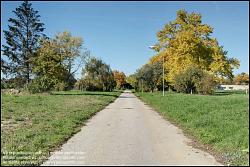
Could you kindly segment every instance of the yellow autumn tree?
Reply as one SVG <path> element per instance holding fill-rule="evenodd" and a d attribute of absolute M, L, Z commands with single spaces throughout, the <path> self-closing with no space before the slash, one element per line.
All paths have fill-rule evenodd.
<path fill-rule="evenodd" d="M 249 84 L 249 74 L 243 72 L 235 76 L 234 80 L 234 84 L 240 85 L 244 84 L 245 85 Z"/>
<path fill-rule="evenodd" d="M 116 84 L 117 89 L 121 89 L 122 87 L 126 82 L 126 75 L 124 73 L 117 70 L 114 70 L 113 73 Z"/>
<path fill-rule="evenodd" d="M 227 52 L 223 50 L 223 46 L 220 46 L 216 38 L 212 38 L 211 35 L 213 31 L 212 27 L 206 24 L 203 24 L 201 14 L 197 13 L 188 13 L 184 10 L 180 10 L 177 12 L 177 16 L 175 20 L 165 25 L 162 30 L 157 33 L 158 41 L 154 49 L 159 53 L 150 59 L 150 63 L 158 61 L 162 61 L 164 55 L 164 67 L 167 72 L 165 76 L 166 80 L 172 84 L 173 84 L 173 77 L 189 68 L 190 66 L 197 67 L 211 74 L 213 74 L 218 81 L 224 78 L 233 78 L 232 70 L 239 67 L 239 61 L 233 58 L 229 58 L 226 56 Z"/>

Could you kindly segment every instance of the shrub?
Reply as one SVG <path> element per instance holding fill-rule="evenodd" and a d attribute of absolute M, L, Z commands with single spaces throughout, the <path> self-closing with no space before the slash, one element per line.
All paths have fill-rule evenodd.
<path fill-rule="evenodd" d="M 217 83 L 215 81 L 214 77 L 212 75 L 205 73 L 204 72 L 204 76 L 201 79 L 199 83 L 197 85 L 197 89 L 198 93 L 203 94 L 213 94 L 214 88 L 215 87 Z"/>
<path fill-rule="evenodd" d="M 178 92 L 188 93 L 190 88 L 191 88 L 195 85 L 191 82 L 189 81 L 188 80 L 187 76 L 183 73 L 181 73 L 179 74 L 174 77 L 174 87 L 177 91 Z"/>
<path fill-rule="evenodd" d="M 190 67 L 185 71 L 181 73 L 180 73 L 174 77 L 174 87 L 178 92 L 189 93 L 194 92 L 192 93 L 207 94 L 211 94 L 213 93 L 213 89 L 216 84 L 214 77 L 206 72 L 196 67 Z"/>
<path fill-rule="evenodd" d="M 64 82 L 59 82 L 54 85 L 54 90 L 59 91 L 65 91 L 67 89 L 68 85 Z"/>
<path fill-rule="evenodd" d="M 33 81 L 30 82 L 30 83 L 26 85 L 25 89 L 29 92 L 32 93 L 37 93 L 41 92 L 41 88 L 39 84 L 37 82 Z"/>
<path fill-rule="evenodd" d="M 78 80 L 75 84 L 75 89 L 87 91 L 112 91 L 114 89 L 115 85 L 116 84 L 114 80 L 110 80 L 110 82 L 103 82 L 99 80 L 94 80 L 88 77 L 86 77 L 86 78 Z"/>
<path fill-rule="evenodd" d="M 196 92 L 196 86 L 199 82 L 202 77 L 203 77 L 204 73 L 202 70 L 196 67 L 190 67 L 185 71 L 181 73 L 180 73 L 174 77 L 174 88 L 179 92 L 188 93 L 192 92 Z"/>
<path fill-rule="evenodd" d="M 7 84 L 4 78 L 2 79 L 1 80 L 1 89 L 7 89 Z"/>
<path fill-rule="evenodd" d="M 16 78 L 5 79 L 7 78 L 1 78 L 1 89 L 9 89 L 14 88 L 18 89 L 23 88 L 26 83 L 26 80 L 24 78 L 18 77 L 14 77 Z"/>
<path fill-rule="evenodd" d="M 53 88 L 54 82 L 54 81 L 46 77 L 39 77 L 33 80 L 28 84 L 26 85 L 26 89 L 31 93 L 39 93 L 49 91 Z"/>

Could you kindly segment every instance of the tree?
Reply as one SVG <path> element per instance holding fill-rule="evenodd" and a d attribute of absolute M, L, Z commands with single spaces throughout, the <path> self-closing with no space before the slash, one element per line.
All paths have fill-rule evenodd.
<path fill-rule="evenodd" d="M 155 86 L 156 86 L 158 90 L 162 90 L 163 86 L 163 68 L 162 70 L 163 62 L 161 61 L 158 61 L 150 63 L 152 66 L 153 73 L 153 77 L 152 79 L 155 84 Z M 165 87 L 170 85 L 169 84 L 168 82 L 167 82 L 165 78 L 164 79 Z M 164 74 L 168 73 L 167 72 L 165 68 L 164 67 L 165 72 L 164 70 Z"/>
<path fill-rule="evenodd" d="M 31 60 L 34 67 L 33 70 L 34 74 L 36 74 L 35 78 L 37 81 L 35 85 L 40 87 L 38 88 L 44 88 L 40 85 L 43 85 L 47 88 L 42 90 L 46 91 L 53 88 L 57 90 L 68 90 L 73 88 L 76 82 L 74 75 L 75 73 L 85 61 L 88 55 L 88 51 L 81 54 L 80 50 L 82 45 L 82 38 L 78 37 L 72 37 L 70 32 L 65 31 L 62 33 L 58 33 L 54 39 L 45 38 L 41 40 L 40 48 L 37 51 L 35 55 Z"/>
<path fill-rule="evenodd" d="M 122 89 L 123 87 L 126 83 L 126 75 L 122 72 L 117 71 L 119 70 L 114 70 L 113 72 L 114 78 L 116 82 L 116 88 L 118 89 Z"/>
<path fill-rule="evenodd" d="M 138 82 L 136 78 L 136 75 L 135 74 L 131 74 L 133 75 L 128 75 L 130 76 L 126 77 L 126 82 L 130 84 L 135 90 L 138 90 Z"/>
<path fill-rule="evenodd" d="M 211 35 L 214 29 L 210 26 L 202 23 L 202 19 L 200 14 L 194 13 L 188 13 L 184 10 L 180 10 L 177 12 L 177 16 L 175 20 L 165 25 L 164 28 L 157 33 L 158 41 L 154 49 L 160 53 L 150 60 L 153 61 L 162 61 L 162 57 L 164 56 L 165 63 L 164 66 L 167 72 L 166 76 L 166 80 L 170 82 L 170 84 L 174 85 L 174 77 L 178 74 L 184 71 L 192 66 L 196 66 L 201 69 L 210 72 L 216 76 L 217 80 L 224 78 L 233 78 L 232 70 L 239 67 L 239 62 L 237 59 L 231 58 L 226 57 L 227 52 L 223 50 L 223 46 L 220 46 L 216 38 L 212 38 Z"/>
<path fill-rule="evenodd" d="M 196 68 L 191 67 L 187 69 L 187 70 L 176 75 L 175 74 L 174 81 L 174 87 L 178 92 L 189 93 L 194 93 L 196 90 L 196 85 L 201 77 L 203 76 L 203 71 L 197 68 Z"/>
<path fill-rule="evenodd" d="M 32 68 L 30 59 L 34 56 L 34 51 L 35 53 L 39 45 L 38 42 L 41 36 L 45 36 L 42 33 L 44 29 L 44 24 L 40 22 L 40 16 L 37 11 L 32 8 L 32 4 L 25 0 L 20 6 L 13 11 L 16 17 L 17 18 L 11 18 L 8 20 L 11 24 L 8 31 L 6 30 L 3 31 L 6 41 L 6 45 L 2 45 L 3 47 L 3 55 L 4 59 L 1 59 L 1 64 L 5 65 L 1 69 L 5 74 L 10 73 L 20 78 L 24 78 L 27 83 L 30 81 L 31 73 Z"/>
<path fill-rule="evenodd" d="M 113 73 L 109 65 L 105 64 L 101 59 L 98 59 L 94 57 L 92 57 L 86 62 L 85 66 L 82 71 L 82 77 L 81 82 L 85 90 L 97 90 L 108 91 L 112 91 L 116 85 L 115 82 Z"/>
<path fill-rule="evenodd" d="M 154 88 L 154 84 L 152 79 L 153 75 L 153 71 L 151 66 L 148 64 L 146 64 L 141 67 L 141 68 L 137 70 L 136 74 L 136 78 L 138 82 L 138 87 L 140 91 L 149 91 L 153 89 Z"/>
<path fill-rule="evenodd" d="M 157 87 L 158 86 L 162 84 L 162 64 L 161 62 L 157 62 L 155 63 L 150 63 L 146 64 L 136 71 L 138 72 L 135 73 L 136 83 L 137 84 L 135 87 L 142 91 L 149 91 L 153 92 Z"/>
<path fill-rule="evenodd" d="M 82 55 L 80 50 L 81 48 L 83 43 L 83 39 L 80 37 L 73 37 L 70 32 L 66 31 L 57 34 L 54 40 L 54 41 L 56 44 L 57 45 L 59 54 L 63 60 L 62 65 L 63 63 L 67 71 L 67 72 L 65 75 L 65 81 L 68 85 L 68 86 L 72 88 L 73 87 L 75 83 L 73 82 L 72 84 L 71 79 L 73 75 L 74 77 L 75 72 L 82 66 L 85 61 L 85 58 L 88 56 L 89 52 L 84 52 Z"/>
<path fill-rule="evenodd" d="M 74 74 L 83 63 L 86 57 L 86 53 L 80 55 L 80 50 L 82 43 L 82 39 L 78 37 L 72 37 L 70 33 L 65 31 L 65 32 L 57 34 L 54 39 L 45 38 L 40 41 L 40 47 L 37 51 L 35 55 L 31 60 L 33 67 L 33 71 L 35 75 L 35 81 L 31 84 L 36 84 L 30 86 L 34 88 L 37 86 L 39 87 L 38 91 L 47 91 L 53 88 L 57 90 L 67 90 L 73 88 L 77 79 L 74 78 Z M 76 66 L 75 62 L 78 61 Z"/>
<path fill-rule="evenodd" d="M 52 39 L 44 39 L 40 41 L 40 47 L 37 51 L 34 57 L 31 59 L 33 64 L 33 72 L 36 76 L 35 75 L 35 80 L 37 80 L 36 84 L 40 87 L 39 91 L 47 91 L 52 89 L 55 85 L 56 84 L 64 82 L 65 78 L 65 75 L 69 74 L 68 73 L 66 68 L 63 63 L 64 59 L 65 58 L 60 55 L 59 50 L 60 49 L 56 42 Z"/>
<path fill-rule="evenodd" d="M 182 72 L 175 76 L 174 81 L 174 87 L 178 92 L 189 93 L 194 93 L 198 92 L 200 94 L 211 94 L 216 84 L 213 75 L 212 75 L 205 71 L 197 67 L 189 67 L 188 69 L 183 72 Z"/>
<path fill-rule="evenodd" d="M 234 84 L 240 85 L 244 84 L 245 85 L 249 84 L 249 74 L 243 72 L 235 76 L 234 81 L 233 79 Z"/>
<path fill-rule="evenodd" d="M 214 76 L 206 72 L 204 72 L 203 75 L 203 77 L 199 79 L 201 80 L 196 84 L 196 88 L 199 94 L 213 94 L 214 89 L 217 84 L 216 80 L 215 80 Z"/>

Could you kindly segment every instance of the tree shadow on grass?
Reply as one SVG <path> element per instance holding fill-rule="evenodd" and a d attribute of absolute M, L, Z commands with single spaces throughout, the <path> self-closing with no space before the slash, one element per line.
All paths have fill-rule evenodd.
<path fill-rule="evenodd" d="M 227 96 L 231 94 L 220 93 L 222 94 L 212 94 L 209 96 Z"/>
<path fill-rule="evenodd" d="M 119 97 L 119 95 L 111 94 L 105 94 L 104 92 L 104 94 L 96 92 L 95 94 L 95 92 L 91 93 L 86 92 L 78 93 L 61 93 L 57 92 L 59 93 L 54 92 L 49 94 L 52 95 L 59 95 L 68 96 L 72 96 L 76 95 L 74 96 L 79 95 L 77 96 L 82 95 L 95 96 L 99 95 L 97 96 L 106 96 Z"/>

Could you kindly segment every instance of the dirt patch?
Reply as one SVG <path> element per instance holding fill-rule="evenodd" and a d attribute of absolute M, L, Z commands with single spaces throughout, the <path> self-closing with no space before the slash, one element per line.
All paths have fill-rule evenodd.
<path fill-rule="evenodd" d="M 29 125 L 32 125 L 32 122 L 27 118 L 23 119 L 17 119 L 19 120 L 9 119 L 1 120 L 1 131 L 8 132 L 6 133 L 11 132 L 17 129 L 17 128 Z"/>

